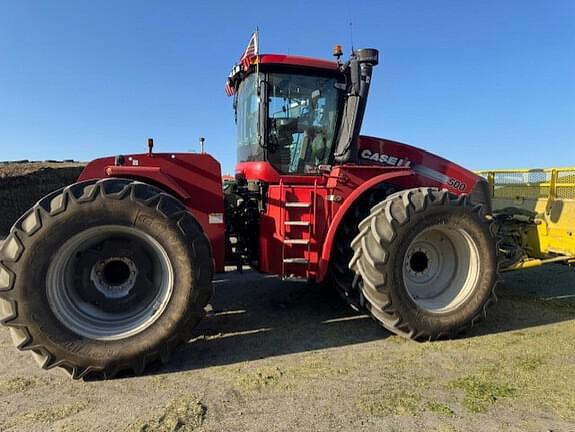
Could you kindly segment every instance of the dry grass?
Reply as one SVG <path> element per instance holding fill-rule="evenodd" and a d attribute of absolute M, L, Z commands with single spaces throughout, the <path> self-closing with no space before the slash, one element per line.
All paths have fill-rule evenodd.
<path fill-rule="evenodd" d="M 198 398 L 191 396 L 186 396 L 172 400 L 150 417 L 136 422 L 126 428 L 126 432 L 188 432 L 197 431 L 203 424 L 207 409 Z"/>

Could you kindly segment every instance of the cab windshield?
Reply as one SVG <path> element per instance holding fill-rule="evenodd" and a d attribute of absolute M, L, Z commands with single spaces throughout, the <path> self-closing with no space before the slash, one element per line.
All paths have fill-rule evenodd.
<path fill-rule="evenodd" d="M 247 77 L 241 84 L 238 91 L 237 107 L 238 161 L 268 160 L 280 173 L 315 173 L 319 165 L 328 163 L 333 145 L 338 119 L 338 91 L 335 86 L 336 78 L 304 75 L 273 73 L 261 77 L 267 81 L 267 104 L 262 108 L 266 110 L 266 115 L 260 117 L 257 90 L 257 75 L 253 74 Z M 259 142 L 259 134 L 266 134 L 262 146 Z M 265 118 L 266 125 L 260 124 L 262 118 Z"/>

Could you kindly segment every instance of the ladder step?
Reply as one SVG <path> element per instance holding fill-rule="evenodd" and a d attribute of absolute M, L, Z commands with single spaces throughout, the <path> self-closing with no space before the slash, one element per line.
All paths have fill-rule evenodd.
<path fill-rule="evenodd" d="M 282 261 L 285 263 L 296 264 L 308 264 L 309 262 L 309 260 L 305 258 L 286 258 Z"/>
<path fill-rule="evenodd" d="M 311 222 L 307 221 L 285 221 L 285 225 L 290 226 L 309 226 Z"/>
<path fill-rule="evenodd" d="M 282 281 L 291 282 L 308 282 L 308 278 L 300 276 L 296 276 L 292 274 L 292 275 L 282 277 Z"/>
<path fill-rule="evenodd" d="M 285 207 L 300 208 L 309 208 L 311 205 L 311 203 L 307 202 L 285 202 Z"/>
<path fill-rule="evenodd" d="M 284 244 L 309 244 L 309 239 L 284 239 Z"/>

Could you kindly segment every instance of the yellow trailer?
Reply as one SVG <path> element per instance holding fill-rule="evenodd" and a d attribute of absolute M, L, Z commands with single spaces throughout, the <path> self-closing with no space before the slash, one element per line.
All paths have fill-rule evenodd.
<path fill-rule="evenodd" d="M 493 207 L 493 214 L 496 219 L 501 240 L 500 245 L 503 271 L 508 271 L 533 267 L 552 262 L 561 262 L 575 265 L 575 167 L 569 168 L 490 170 L 484 170 L 477 172 L 488 181 L 492 197 Z"/>

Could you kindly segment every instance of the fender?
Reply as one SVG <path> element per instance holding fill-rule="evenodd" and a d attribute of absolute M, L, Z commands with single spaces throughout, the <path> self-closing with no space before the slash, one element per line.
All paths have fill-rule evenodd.
<path fill-rule="evenodd" d="M 87 165 L 80 176 L 79 181 L 112 177 L 127 178 L 145 182 L 156 186 L 177 197 L 194 216 L 201 226 L 211 245 L 215 271 L 219 272 L 224 271 L 225 245 L 224 239 L 225 229 L 223 217 L 224 207 L 220 164 L 209 154 L 181 153 L 168 154 L 160 153 L 154 154 L 134 154 L 122 156 L 123 161 L 121 166 L 114 157 L 106 157 L 94 160 Z"/>
<path fill-rule="evenodd" d="M 331 252 L 335 235 L 343 218 L 358 197 L 368 190 L 378 185 L 395 179 L 404 178 L 417 175 L 412 169 L 398 169 L 374 177 L 369 180 L 364 182 L 347 197 L 344 202 L 337 211 L 331 223 L 326 235 L 323 246 L 319 264 L 318 272 L 316 280 L 320 282 L 324 280 L 327 274 L 330 260 Z"/>
<path fill-rule="evenodd" d="M 106 174 L 111 177 L 139 178 L 152 180 L 154 184 L 158 184 L 164 186 L 171 191 L 173 191 L 175 196 L 179 198 L 181 201 L 185 202 L 191 198 L 187 191 L 178 185 L 170 176 L 163 172 L 160 167 L 139 167 L 109 166 L 105 168 Z"/>

